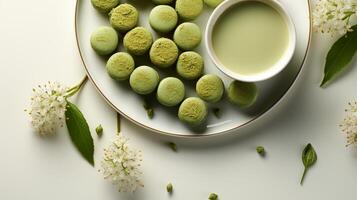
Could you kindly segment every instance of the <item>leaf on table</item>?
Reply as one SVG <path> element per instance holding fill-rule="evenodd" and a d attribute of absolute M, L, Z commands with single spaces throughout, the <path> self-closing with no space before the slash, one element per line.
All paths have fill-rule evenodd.
<path fill-rule="evenodd" d="M 348 66 L 354 55 L 357 50 L 357 25 L 356 25 L 352 27 L 352 31 L 347 33 L 336 41 L 329 51 L 326 60 L 323 80 L 320 86 L 324 86 L 340 72 Z"/>
<path fill-rule="evenodd" d="M 317 155 L 312 145 L 309 143 L 304 149 L 302 153 L 302 161 L 304 166 L 304 170 L 303 174 L 301 178 L 300 184 L 302 185 L 304 179 L 306 174 L 307 170 L 316 163 L 317 159 Z"/>
<path fill-rule="evenodd" d="M 68 101 L 67 100 L 67 105 L 65 114 L 66 118 L 66 123 L 69 134 L 72 141 L 75 146 L 84 158 L 93 166 L 94 166 L 94 160 L 93 156 L 94 152 L 94 146 L 92 137 L 90 131 L 89 127 L 86 120 L 81 112 L 77 107 L 77 106 L 72 103 Z"/>
<path fill-rule="evenodd" d="M 317 160 L 317 156 L 315 151 L 311 144 L 309 143 L 304 149 L 302 155 L 302 159 L 304 167 L 309 167 L 313 165 L 316 161 Z"/>

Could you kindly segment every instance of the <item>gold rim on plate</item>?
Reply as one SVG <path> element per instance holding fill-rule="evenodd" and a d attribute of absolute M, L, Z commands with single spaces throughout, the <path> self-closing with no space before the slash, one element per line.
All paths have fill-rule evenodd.
<path fill-rule="evenodd" d="M 167 132 L 152 128 L 143 124 L 128 116 L 119 109 L 106 97 L 93 80 L 89 72 L 86 64 L 83 57 L 79 42 L 79 36 L 77 27 L 78 23 L 77 18 L 78 18 L 79 2 L 81 0 L 77 0 L 75 8 L 75 30 L 76 42 L 80 57 L 83 65 L 85 69 L 87 75 L 89 79 L 99 93 L 114 110 L 127 119 L 137 125 L 148 130 L 164 135 L 169 136 L 183 138 L 193 138 L 210 137 L 217 136 L 232 132 L 244 127 L 252 123 L 261 117 L 273 108 L 278 105 L 290 90 L 295 83 L 301 73 L 302 70 L 306 61 L 311 42 L 312 34 L 312 28 L 311 9 L 310 0 L 307 0 L 308 5 L 309 25 L 309 33 L 308 42 L 304 57 L 302 63 L 291 84 L 273 104 L 262 111 L 253 118 L 246 122 L 228 130 L 216 132 L 208 134 L 191 135 L 185 134 L 187 135 L 181 135 L 173 133 Z"/>

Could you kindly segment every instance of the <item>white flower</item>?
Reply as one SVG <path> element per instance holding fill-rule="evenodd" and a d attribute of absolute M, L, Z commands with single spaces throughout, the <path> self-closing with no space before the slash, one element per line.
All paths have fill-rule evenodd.
<path fill-rule="evenodd" d="M 112 183 L 118 187 L 119 192 L 134 192 L 138 187 L 142 187 L 143 185 L 140 179 L 142 173 L 139 168 L 142 161 L 142 156 L 141 151 L 134 149 L 130 148 L 127 144 L 127 139 L 120 135 L 115 138 L 113 142 L 108 148 L 104 149 L 104 158 L 101 164 L 101 170 L 98 170 L 103 173 L 105 179 L 109 179 Z"/>
<path fill-rule="evenodd" d="M 41 135 L 48 135 L 54 133 L 57 128 L 63 126 L 64 122 L 64 115 L 66 108 L 66 101 L 65 97 L 67 88 L 55 82 L 48 82 L 48 83 L 33 89 L 33 95 L 31 99 L 31 103 L 29 109 L 26 110 L 29 114 L 31 118 L 31 122 L 36 131 Z"/>
<path fill-rule="evenodd" d="M 346 112 L 346 116 L 340 126 L 342 130 L 346 135 L 347 139 L 347 145 L 345 146 L 353 145 L 357 145 L 357 102 L 352 102 L 354 103 L 349 103 L 349 108 L 345 110 Z"/>
<path fill-rule="evenodd" d="M 351 30 L 351 26 L 350 21 L 351 17 L 357 15 L 357 0 L 318 0 L 315 6 L 313 13 L 313 24 L 315 31 L 323 33 L 327 33 L 333 35 L 339 34 L 342 35 Z"/>

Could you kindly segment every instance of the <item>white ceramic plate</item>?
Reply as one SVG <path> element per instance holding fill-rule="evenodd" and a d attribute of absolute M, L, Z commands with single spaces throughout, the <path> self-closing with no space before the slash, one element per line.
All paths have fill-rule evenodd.
<path fill-rule="evenodd" d="M 154 119 L 149 119 L 143 107 L 143 98 L 135 94 L 130 89 L 127 83 L 119 83 L 111 79 L 107 74 L 105 68 L 106 59 L 95 54 L 90 45 L 90 35 L 98 26 L 109 25 L 108 17 L 97 12 L 92 6 L 89 0 L 77 0 L 75 26 L 78 46 L 84 66 L 90 79 L 100 93 L 111 106 L 121 114 L 136 124 L 152 131 L 163 134 L 181 137 L 197 137 L 210 136 L 229 132 L 235 130 L 252 123 L 259 117 L 270 110 L 273 106 L 277 104 L 294 83 L 304 63 L 309 46 L 311 37 L 311 25 L 309 4 L 308 0 L 295 1 L 287 0 L 279 0 L 288 10 L 296 27 L 297 37 L 297 43 L 295 53 L 291 62 L 279 75 L 269 80 L 258 83 L 259 96 L 255 105 L 246 111 L 235 107 L 224 100 L 214 105 L 209 105 L 210 108 L 217 107 L 221 109 L 221 118 L 217 118 L 210 112 L 207 123 L 203 128 L 194 130 L 186 126 L 177 119 L 177 108 L 167 108 L 158 104 L 154 97 L 153 104 L 155 115 Z M 140 12 L 140 20 L 139 25 L 144 26 L 152 30 L 148 23 L 148 15 L 150 11 L 154 6 L 150 0 L 127 0 L 126 2 L 133 4 Z M 205 58 L 205 73 L 213 73 L 218 75 L 223 78 L 226 85 L 232 80 L 220 72 L 214 65 L 210 59 L 203 42 L 196 50 Z M 206 24 L 212 10 L 205 6 L 203 14 L 195 21 L 201 28 L 203 32 Z M 194 87 L 194 83 L 186 82 L 186 88 L 189 90 L 187 96 L 195 96 Z M 147 58 L 142 58 L 136 61 L 138 65 L 147 63 Z M 171 73 L 167 71 L 161 74 L 165 76 Z M 118 50 L 124 50 L 121 45 Z M 156 38 L 160 37 L 154 34 Z"/>

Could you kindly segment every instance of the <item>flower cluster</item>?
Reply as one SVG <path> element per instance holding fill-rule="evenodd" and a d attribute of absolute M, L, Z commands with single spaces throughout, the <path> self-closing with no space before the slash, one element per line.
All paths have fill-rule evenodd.
<path fill-rule="evenodd" d="M 357 145 L 357 102 L 352 102 L 354 103 L 349 103 L 349 108 L 348 108 L 345 110 L 347 114 L 340 126 L 342 130 L 346 135 L 347 139 L 347 145 L 345 146 L 353 145 Z"/>
<path fill-rule="evenodd" d="M 101 164 L 101 170 L 98 170 L 103 174 L 105 179 L 109 179 L 112 183 L 118 187 L 119 192 L 134 192 L 138 187 L 142 187 L 143 185 L 140 179 L 142 173 L 139 168 L 142 161 L 142 156 L 141 152 L 135 149 L 131 149 L 127 144 L 127 139 L 122 136 L 117 136 L 112 143 L 108 148 L 104 149 L 104 158 Z"/>
<path fill-rule="evenodd" d="M 40 85 L 36 88 L 33 89 L 33 95 L 31 98 L 31 103 L 29 109 L 26 110 L 29 114 L 31 118 L 31 122 L 36 131 L 41 135 L 48 135 L 54 133 L 57 128 L 64 125 L 64 115 L 66 108 L 67 103 L 65 97 L 67 92 L 67 88 L 55 82 L 49 82 L 43 85 Z"/>
<path fill-rule="evenodd" d="M 357 16 L 357 0 L 318 0 L 315 6 L 313 13 L 313 26 L 317 32 L 326 33 L 333 35 L 340 34 L 342 35 L 351 30 L 351 17 Z"/>

